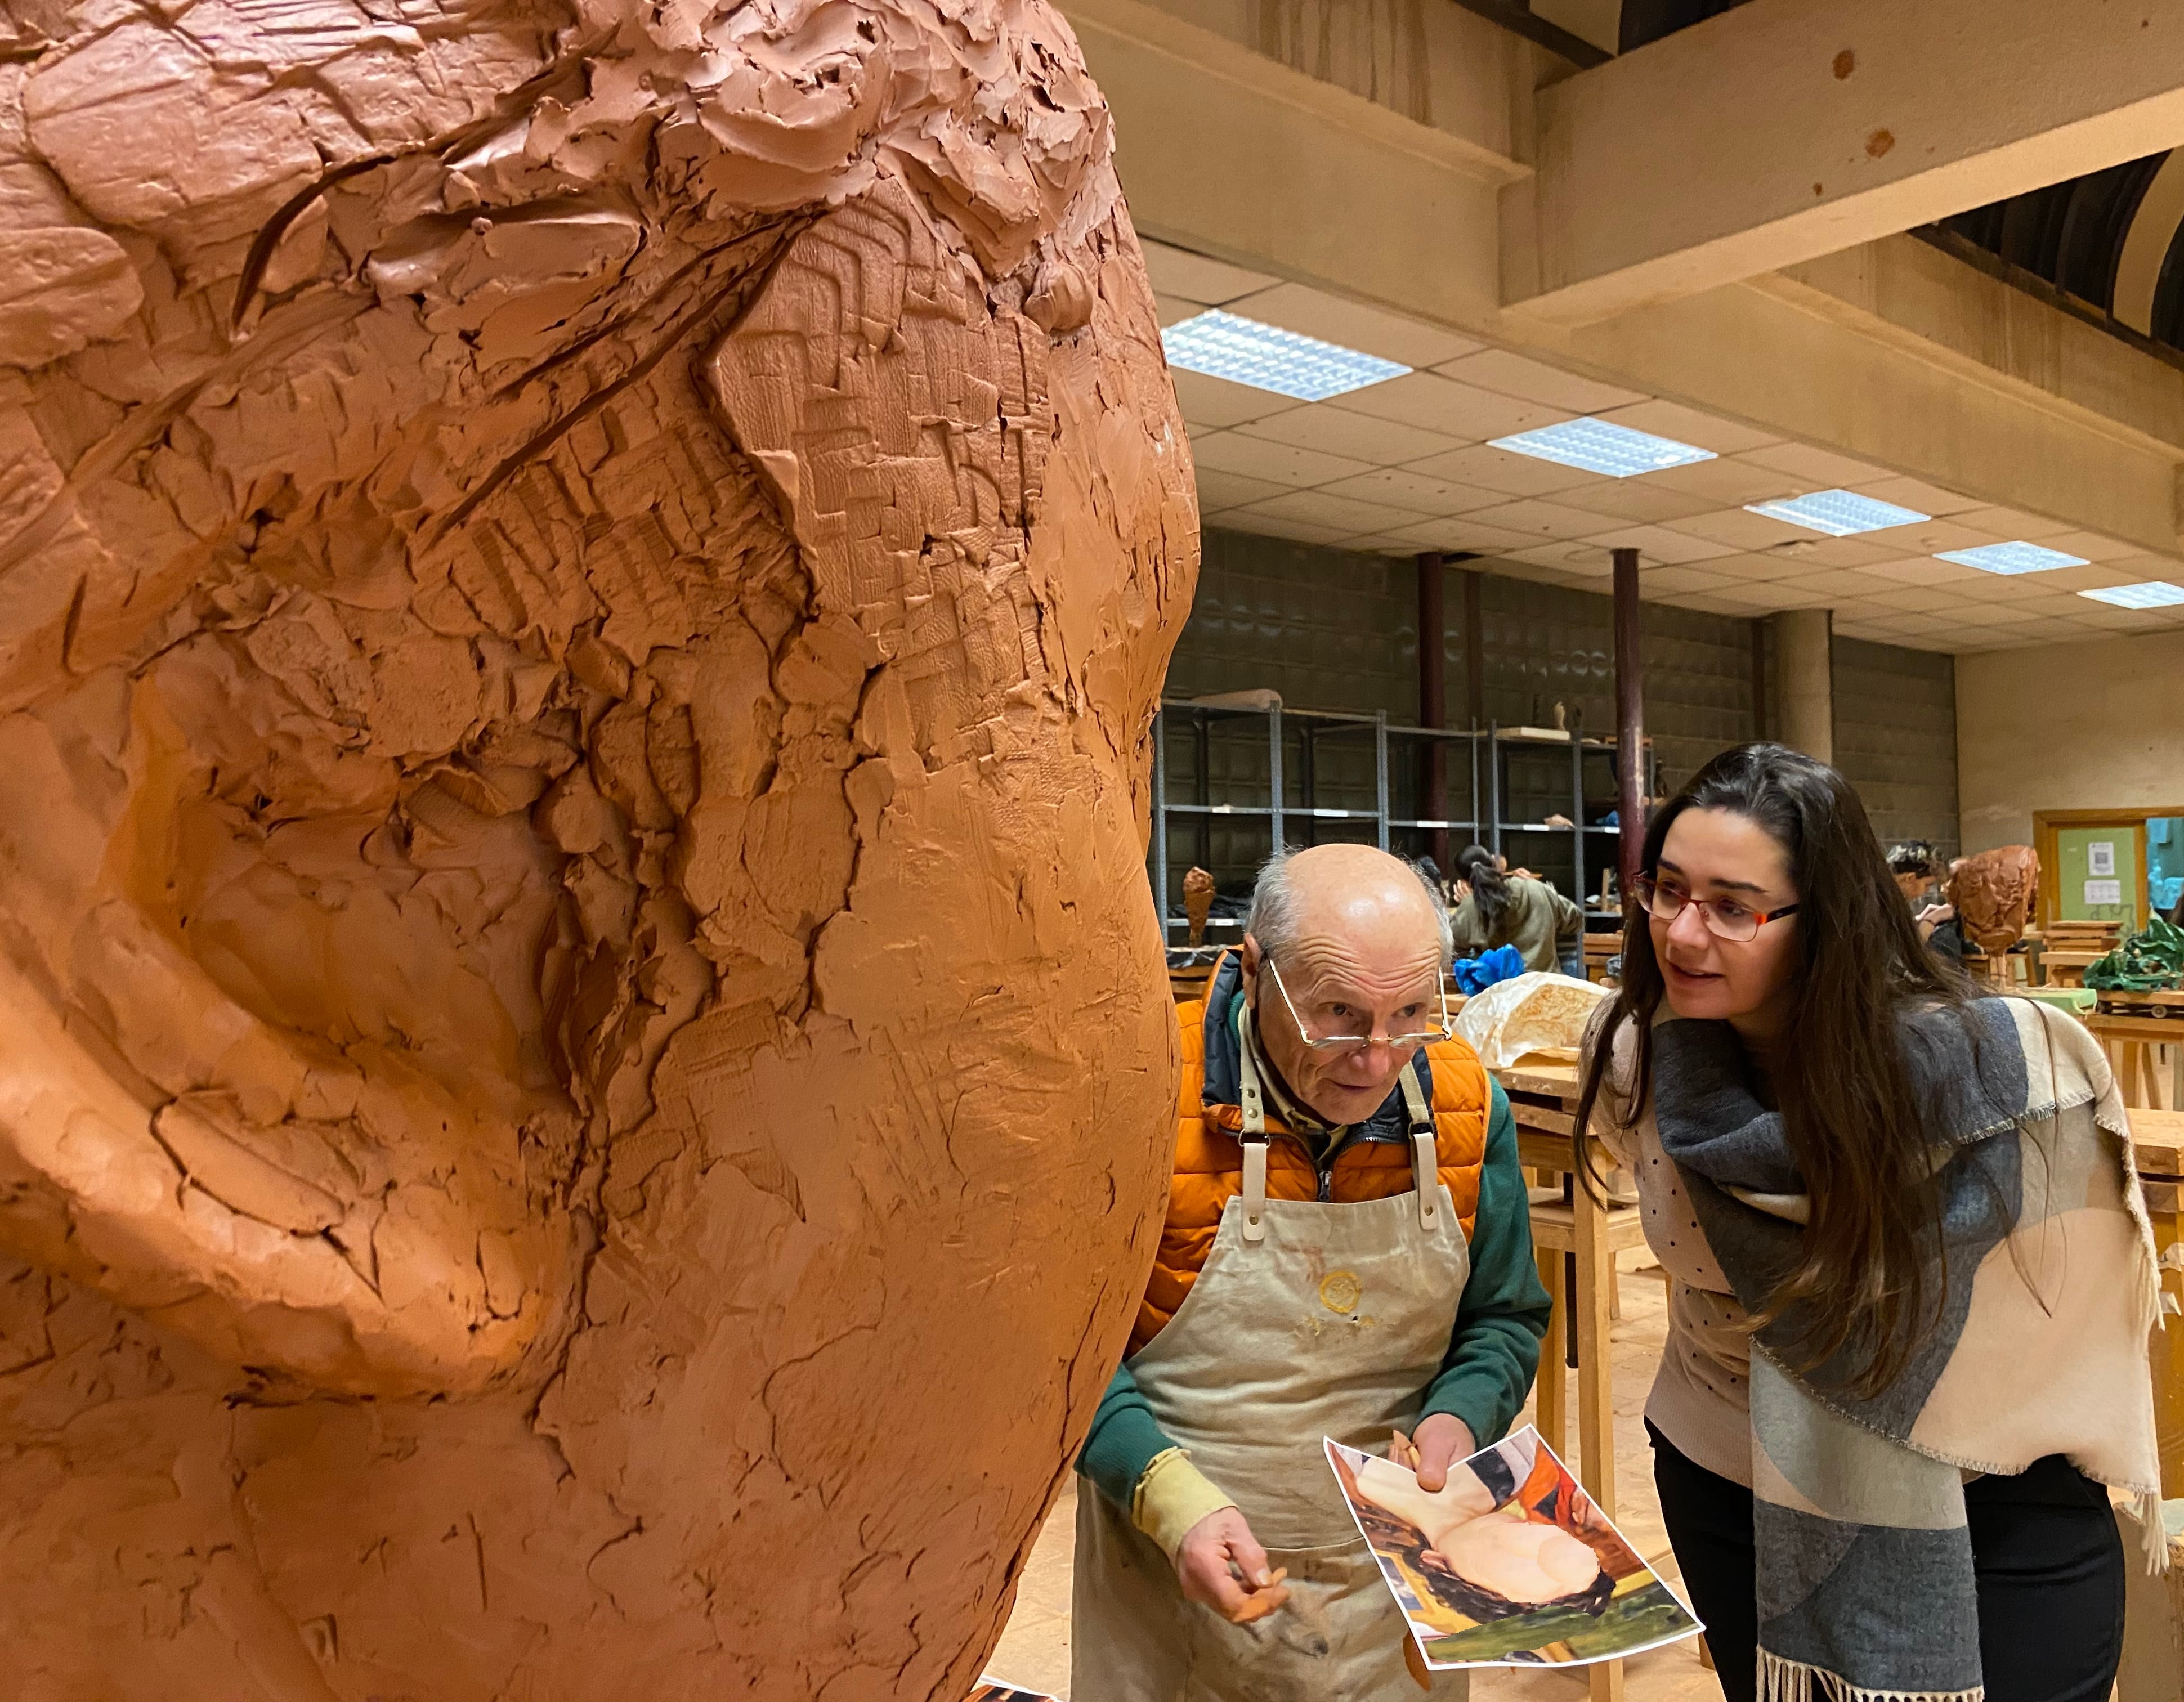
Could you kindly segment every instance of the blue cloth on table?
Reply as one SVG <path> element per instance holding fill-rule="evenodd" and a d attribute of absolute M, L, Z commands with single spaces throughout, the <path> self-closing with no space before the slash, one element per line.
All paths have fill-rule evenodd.
<path fill-rule="evenodd" d="M 1502 945 L 1473 959 L 1457 959 L 1451 970 L 1460 991 L 1467 997 L 1479 993 L 1495 983 L 1527 973 L 1527 966 L 1520 952 L 1513 945 Z"/>

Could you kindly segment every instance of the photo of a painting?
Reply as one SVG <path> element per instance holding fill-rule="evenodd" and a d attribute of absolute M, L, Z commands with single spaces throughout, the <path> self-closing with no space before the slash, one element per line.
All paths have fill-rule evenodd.
<path fill-rule="evenodd" d="M 1429 1494 L 1408 1466 L 1325 1441 L 1328 1461 L 1430 1669 L 1482 1666 L 1578 1665 L 1623 1657 L 1699 1633 L 1703 1628 L 1683 1600 L 1639 1557 L 1534 1429 L 1529 1427 L 1451 1467 L 1446 1488 Z"/>

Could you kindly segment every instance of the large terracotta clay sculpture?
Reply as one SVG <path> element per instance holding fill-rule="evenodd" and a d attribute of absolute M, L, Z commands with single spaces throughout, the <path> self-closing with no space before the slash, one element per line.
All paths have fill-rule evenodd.
<path fill-rule="evenodd" d="M 1173 1118 L 1173 1026 L 1142 865 L 1147 722 L 1195 568 L 1191 476 L 1100 103 L 1067 27 L 1040 0 L 510 0 L 504 4 L 10 0 L 0 42 L 0 1635 L 11 1702 L 553 1702 L 553 1699 L 961 1697 L 969 1690 L 1126 1333 L 1156 1226 Z"/>

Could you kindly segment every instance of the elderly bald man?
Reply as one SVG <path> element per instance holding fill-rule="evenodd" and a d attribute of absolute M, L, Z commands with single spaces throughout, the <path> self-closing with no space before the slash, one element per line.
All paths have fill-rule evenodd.
<path fill-rule="evenodd" d="M 1502 1437 L 1530 1388 L 1551 1305 L 1538 1280 L 1509 1105 L 1466 1043 L 1451 1035 L 1440 987 L 1451 949 L 1446 910 L 1417 870 L 1384 852 L 1342 844 L 1277 857 L 1261 872 L 1242 948 L 1217 966 L 1205 1004 L 1181 1007 L 1185 1071 L 1175 1171 L 1165 1228 L 1125 1362 L 1114 1376 L 1078 1464 L 1098 1493 L 1079 1495 L 1072 1631 L 1072 1695 L 1080 1702 L 1156 1699 L 1340 1698 L 1356 1702 L 1412 1697 L 1400 1618 L 1324 1463 L 1321 1438 L 1378 1450 L 1397 1427 L 1414 1434 L 1424 1488 L 1442 1488 L 1451 1463 Z M 1462 1694 L 1462 1674 L 1442 1674 L 1434 1694 Z"/>

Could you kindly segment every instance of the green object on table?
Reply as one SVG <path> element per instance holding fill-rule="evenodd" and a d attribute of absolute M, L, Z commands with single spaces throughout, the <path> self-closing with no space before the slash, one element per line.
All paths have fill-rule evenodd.
<path fill-rule="evenodd" d="M 2088 987 L 2044 987 L 2017 990 L 2018 995 L 2063 1009 L 2077 1016 L 2092 1012 L 2098 1005 L 2098 994 Z"/>
<path fill-rule="evenodd" d="M 2175 988 L 2184 984 L 2184 932 L 2158 915 L 2151 919 L 2147 928 L 2129 937 L 2115 949 L 2086 969 L 2084 978 L 2086 987 L 2102 990 L 2140 992 Z"/>

